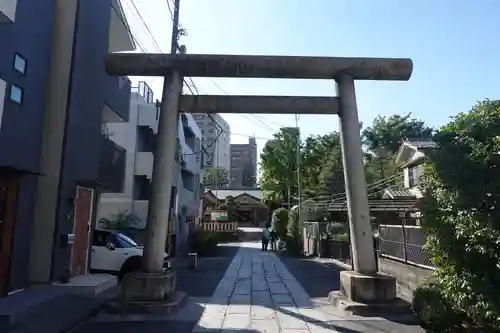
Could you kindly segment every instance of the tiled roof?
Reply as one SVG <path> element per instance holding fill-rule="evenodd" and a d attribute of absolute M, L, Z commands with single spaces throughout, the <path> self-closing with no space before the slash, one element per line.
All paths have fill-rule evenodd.
<path fill-rule="evenodd" d="M 436 142 L 429 138 L 409 138 L 404 141 L 404 142 L 410 145 L 414 146 L 418 149 L 433 148 L 437 148 L 438 146 Z"/>
<path fill-rule="evenodd" d="M 224 199 L 229 196 L 231 196 L 235 197 L 244 193 L 248 194 L 259 199 L 261 199 L 261 190 L 259 189 L 212 189 L 210 190 L 206 190 L 205 192 L 211 191 L 218 199 Z"/>
<path fill-rule="evenodd" d="M 388 188 L 385 190 L 384 197 L 397 198 L 414 198 L 416 197 L 412 192 L 407 189 Z"/>

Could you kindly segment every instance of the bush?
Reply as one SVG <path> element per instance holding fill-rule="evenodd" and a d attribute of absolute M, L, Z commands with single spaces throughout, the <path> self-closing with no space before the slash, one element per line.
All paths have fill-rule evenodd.
<path fill-rule="evenodd" d="M 301 232 L 299 225 L 298 213 L 294 211 L 290 211 L 288 220 L 288 224 L 286 240 L 286 248 L 288 253 L 295 255 L 300 255 L 303 249 L 302 245 L 302 241 Z"/>
<path fill-rule="evenodd" d="M 272 215 L 272 224 L 275 229 L 278 236 L 280 240 L 285 240 L 287 233 L 289 214 L 287 210 L 283 208 L 278 208 L 280 209 L 275 210 Z"/>
<path fill-rule="evenodd" d="M 498 206 L 500 199 L 500 171 L 500 101 L 491 101 L 487 100 L 476 105 L 470 112 L 459 114 L 437 132 L 434 140 L 440 148 L 427 155 L 430 161 L 426 164 L 422 182 L 424 196 L 421 209 L 423 214 L 422 227 L 427 235 L 427 247 L 431 252 L 436 269 L 436 276 L 442 296 L 449 301 L 453 308 L 468 315 L 468 320 L 482 328 L 484 332 L 489 331 L 491 327 L 500 327 L 500 245 L 500 210 Z"/>
<path fill-rule="evenodd" d="M 217 233 L 213 232 L 198 231 L 198 230 L 190 234 L 189 238 L 189 242 L 190 252 L 195 252 L 199 254 L 197 255 L 204 256 L 211 256 L 215 254 L 217 250 L 217 247 L 219 243 L 219 239 Z"/>
<path fill-rule="evenodd" d="M 431 276 L 414 291 L 412 302 L 412 308 L 421 322 L 421 326 L 432 332 L 456 332 L 462 323 L 460 316 L 453 310 L 448 298 L 447 300 L 441 291 L 441 286 L 435 276 Z"/>

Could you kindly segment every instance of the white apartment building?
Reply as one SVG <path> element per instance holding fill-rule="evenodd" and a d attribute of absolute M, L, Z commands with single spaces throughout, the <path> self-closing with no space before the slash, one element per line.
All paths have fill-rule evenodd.
<path fill-rule="evenodd" d="M 141 82 L 138 88 L 133 88 L 131 96 L 130 113 L 130 121 L 126 123 L 116 123 L 108 124 L 106 130 L 111 138 L 127 150 L 127 157 L 123 193 L 106 193 L 101 196 L 98 214 L 98 219 L 105 217 L 109 218 L 118 213 L 125 212 L 133 212 L 140 220 L 140 224 L 134 227 L 140 229 L 145 228 L 151 188 L 154 152 L 158 127 L 159 104 L 153 98 L 153 92 L 146 83 Z M 179 119 L 178 138 L 178 144 L 179 154 L 177 158 L 177 163 L 173 164 L 174 184 L 172 191 L 172 199 L 170 203 L 172 208 L 173 233 L 175 235 L 177 251 L 182 251 L 187 239 L 189 222 L 194 221 L 198 217 L 200 200 L 203 194 L 201 175 L 202 167 L 201 142 L 202 138 L 201 131 L 193 117 L 189 114 L 181 114 Z"/>
<path fill-rule="evenodd" d="M 203 145 L 207 151 L 204 155 L 204 167 L 210 168 L 211 167 L 219 167 L 225 169 L 229 174 L 230 170 L 231 159 L 230 152 L 230 138 L 231 132 L 229 124 L 225 121 L 223 117 L 218 114 L 211 114 L 212 119 L 206 114 L 192 114 L 201 131 L 203 138 Z"/>

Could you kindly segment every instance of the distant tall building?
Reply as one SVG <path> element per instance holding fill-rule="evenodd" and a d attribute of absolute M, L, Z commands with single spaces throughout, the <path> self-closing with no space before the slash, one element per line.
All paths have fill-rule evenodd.
<path fill-rule="evenodd" d="M 232 188 L 249 187 L 254 187 L 257 175 L 257 146 L 255 138 L 249 138 L 248 144 L 231 144 L 231 165 L 229 186 Z"/>
<path fill-rule="evenodd" d="M 206 147 L 206 153 L 204 153 L 204 168 L 219 167 L 224 169 L 230 173 L 230 136 L 231 132 L 229 124 L 218 114 L 211 114 L 212 119 L 206 114 L 192 114 L 202 133 L 203 141 L 203 146 Z"/>

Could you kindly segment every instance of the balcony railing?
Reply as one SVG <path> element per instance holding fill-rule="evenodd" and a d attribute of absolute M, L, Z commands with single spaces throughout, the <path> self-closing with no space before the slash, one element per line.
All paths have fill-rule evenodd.
<path fill-rule="evenodd" d="M 126 160 L 126 150 L 111 140 L 107 137 L 103 135 L 101 137 L 100 161 L 99 168 L 99 181 L 102 185 L 105 192 L 123 192 Z"/>
<path fill-rule="evenodd" d="M 130 106 L 131 84 L 130 80 L 126 77 L 114 76 L 107 76 L 106 79 L 105 101 L 109 106 L 123 121 L 128 122 L 130 115 Z"/>

